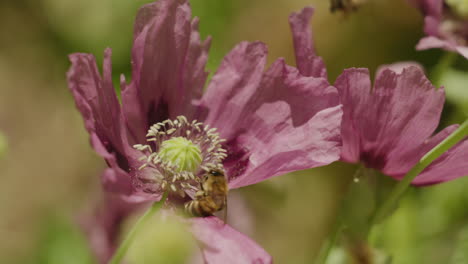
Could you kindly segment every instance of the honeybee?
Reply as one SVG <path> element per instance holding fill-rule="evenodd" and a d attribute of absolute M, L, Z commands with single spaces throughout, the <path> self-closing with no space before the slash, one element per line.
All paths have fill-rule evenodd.
<path fill-rule="evenodd" d="M 223 171 L 219 169 L 210 169 L 204 176 L 202 181 L 200 185 L 201 190 L 196 193 L 194 200 L 185 203 L 185 210 L 189 213 L 194 216 L 201 216 L 203 217 L 212 215 L 216 212 L 223 210 L 227 205 L 227 199 L 228 187 L 226 178 Z M 225 212 L 225 219 L 226 217 L 226 210 Z"/>
<path fill-rule="evenodd" d="M 330 0 L 331 4 L 330 7 L 330 11 L 333 13 L 337 11 L 341 11 L 346 14 L 355 11 L 363 4 L 368 0 Z"/>

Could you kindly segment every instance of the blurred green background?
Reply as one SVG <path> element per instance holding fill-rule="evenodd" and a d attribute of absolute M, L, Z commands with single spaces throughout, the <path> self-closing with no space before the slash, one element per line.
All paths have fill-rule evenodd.
<path fill-rule="evenodd" d="M 81 117 L 76 109 L 65 80 L 65 73 L 69 66 L 67 55 L 73 52 L 94 53 L 101 64 L 104 47 L 112 47 L 114 79 L 124 72 L 129 77 L 133 22 L 138 6 L 151 1 L 135 0 L 2 0 L 0 4 L 0 108 L 0 131 L 5 135 L 0 137 L 0 156 L 0 263 L 35 263 L 43 264 L 95 263 L 77 223 L 79 213 L 91 207 L 100 196 L 99 175 L 105 163 L 91 150 Z M 438 50 L 415 52 L 414 46 L 422 35 L 422 16 L 402 0 L 371 0 L 357 12 L 348 16 L 330 13 L 328 0 L 192 0 L 193 14 L 200 17 L 200 30 L 203 36 L 213 36 L 208 67 L 213 73 L 222 58 L 235 44 L 243 40 L 260 40 L 268 44 L 270 63 L 277 57 L 285 57 L 289 64 L 294 65 L 292 42 L 287 19 L 290 13 L 310 4 L 316 8 L 312 23 L 317 51 L 326 61 L 331 82 L 347 67 L 368 67 L 373 73 L 378 65 L 411 60 L 421 62 L 429 72 L 444 53 Z M 311 263 L 332 225 L 347 187 L 351 184 L 355 166 L 336 162 L 329 166 L 275 178 L 234 192 L 239 196 L 245 212 L 240 218 L 239 229 L 252 237 L 274 257 L 275 263 Z M 375 245 L 383 254 L 393 256 L 393 263 L 468 263 L 468 177 L 448 183 L 422 189 L 412 189 L 401 203 L 401 208 L 377 229 L 373 238 Z M 441 126 L 462 121 L 468 112 L 467 62 L 458 56 L 457 69 L 446 74 L 442 82 L 446 87 L 448 100 Z M 158 263 L 184 263 L 179 254 L 189 255 L 191 243 L 179 242 L 180 229 L 172 225 L 167 229 L 154 231 L 153 242 L 143 243 L 150 254 L 159 258 Z M 174 254 L 172 258 L 161 260 L 161 254 Z M 140 257 L 142 248 L 128 254 Z M 330 263 L 344 263 L 334 256 Z M 135 256 L 135 263 L 144 263 Z M 138 242 L 152 240 L 145 237 Z"/>

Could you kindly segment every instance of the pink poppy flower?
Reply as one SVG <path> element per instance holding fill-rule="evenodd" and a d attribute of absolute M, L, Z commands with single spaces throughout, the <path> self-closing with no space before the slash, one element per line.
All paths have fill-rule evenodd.
<path fill-rule="evenodd" d="M 433 135 L 438 125 L 445 98 L 444 90 L 435 88 L 425 76 L 421 68 L 413 63 L 388 65 L 378 70 L 374 84 L 372 86 L 368 70 L 353 68 L 345 70 L 336 80 L 335 85 L 339 91 L 344 112 L 341 130 L 343 143 L 341 160 L 351 163 L 363 163 L 366 167 L 376 169 L 393 178 L 400 179 L 429 151 L 455 130 L 459 125 L 449 126 L 437 134 Z M 425 185 L 448 181 L 468 174 L 468 140 L 464 140 L 437 159 L 411 182 L 416 185 Z M 315 76 L 320 75 L 325 76 L 325 67 L 322 61 L 315 55 L 308 26 L 313 9 L 307 8 L 300 13 L 295 14 L 290 18 L 293 23 L 297 63 L 302 74 Z M 309 59 L 301 61 L 304 57 Z"/>
<path fill-rule="evenodd" d="M 424 30 L 427 36 L 420 40 L 417 46 L 418 51 L 432 48 L 442 48 L 448 50 L 457 52 L 466 58 L 468 58 L 468 5 L 462 1 L 444 0 L 410 0 L 408 1 L 422 11 L 424 17 Z"/>
<path fill-rule="evenodd" d="M 194 197 L 207 170 L 215 168 L 224 171 L 231 189 L 253 184 L 288 172 L 326 165 L 338 159 L 341 151 L 340 128 L 342 112 L 336 88 L 330 86 L 323 74 L 307 77 L 300 74 L 298 70 L 285 64 L 280 58 L 265 70 L 267 47 L 259 42 L 238 44 L 224 59 L 207 86 L 206 93 L 202 92 L 207 76 L 205 67 L 210 39 L 202 41 L 197 30 L 198 19 L 191 19 L 190 7 L 186 0 L 161 0 L 142 7 L 136 17 L 132 61 L 132 80 L 129 84 L 121 77 L 122 105 L 118 100 L 111 79 L 111 50 L 105 50 L 103 75 L 100 75 L 93 55 L 79 53 L 70 55 L 72 66 L 68 73 L 68 82 L 78 108 L 82 115 L 94 149 L 106 160 L 108 167 L 102 177 L 105 190 L 122 195 L 129 202 L 158 201 L 165 190 L 169 192 L 168 203 L 175 206 L 180 205 Z M 223 224 L 215 217 L 191 218 L 193 234 L 203 245 L 205 260 L 209 263 L 237 263 L 233 256 L 245 263 L 271 263 L 271 257 L 248 237 Z"/>

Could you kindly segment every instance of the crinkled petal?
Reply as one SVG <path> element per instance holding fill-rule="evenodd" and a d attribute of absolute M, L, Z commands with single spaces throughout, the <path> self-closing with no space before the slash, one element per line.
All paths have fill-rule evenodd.
<path fill-rule="evenodd" d="M 115 154 L 109 152 L 102 143 L 98 136 L 94 133 L 93 133 L 90 140 L 93 147 L 97 153 L 105 159 L 109 167 L 106 169 L 102 175 L 102 181 L 104 189 L 111 192 L 118 193 L 125 195 L 129 195 L 133 192 L 133 187 L 130 175 L 120 167 L 117 161 Z"/>
<path fill-rule="evenodd" d="M 342 127 L 343 146 L 342 159 L 348 162 L 355 162 L 362 161 L 367 166 L 381 170 L 385 174 L 400 179 L 428 152 L 448 136 L 456 129 L 457 125 L 450 126 L 430 138 L 438 124 L 444 101 L 444 89 L 435 89 L 425 77 L 420 67 L 410 66 L 401 70 L 401 65 L 392 65 L 391 67 L 381 70 L 377 73 L 377 80 L 372 91 L 369 90 L 370 82 L 368 71 L 364 69 L 348 69 L 337 79 L 336 86 L 341 94 L 344 112 Z M 468 145 L 466 140 L 446 152 L 414 179 L 412 183 L 416 185 L 426 185 L 451 180 L 468 174 L 468 166 L 465 161 L 468 156 Z"/>
<path fill-rule="evenodd" d="M 334 86 L 339 90 L 341 101 L 343 105 L 343 118 L 341 127 L 342 147 L 341 159 L 347 162 L 355 163 L 360 161 L 361 151 L 361 143 L 362 133 L 374 127 L 365 128 L 363 124 L 369 110 L 368 107 L 371 103 L 371 82 L 369 77 L 369 73 L 367 69 L 346 69 L 337 79 Z"/>
<path fill-rule="evenodd" d="M 214 76 L 200 105 L 208 111 L 205 122 L 218 129 L 222 137 L 227 140 L 228 157 L 224 164 L 230 179 L 230 187 L 235 188 L 251 184 L 292 171 L 324 165 L 335 161 L 338 157 L 340 149 L 339 129 L 341 114 L 337 92 L 324 78 L 304 77 L 295 69 L 286 65 L 283 60 L 279 60 L 270 67 L 267 72 L 263 72 L 266 56 L 266 47 L 260 43 L 241 43 L 225 58 L 219 70 Z"/>
<path fill-rule="evenodd" d="M 134 46 L 132 52 L 132 84 L 123 86 L 122 97 L 124 112 L 134 142 L 143 142 L 148 127 L 157 122 L 183 114 L 189 118 L 193 110 L 190 103 L 193 98 L 200 97 L 207 75 L 205 68 L 210 40 L 202 42 L 198 30 L 198 19 L 191 20 L 191 10 L 186 0 L 161 0 L 142 7 L 136 17 Z"/>
<path fill-rule="evenodd" d="M 399 179 L 403 177 L 421 158 L 433 148 L 441 142 L 454 131 L 457 129 L 458 125 L 453 125 L 446 128 L 430 138 L 426 140 L 422 144 L 415 148 L 407 152 L 398 154 L 396 152 L 394 158 L 390 159 L 383 170 L 385 174 L 390 175 L 394 177 Z M 419 181 L 419 177 L 415 178 Z"/>
<path fill-rule="evenodd" d="M 378 79 L 380 75 L 380 74 L 384 72 L 384 70 L 389 69 L 394 72 L 398 74 L 401 74 L 405 68 L 407 68 L 411 66 L 417 67 L 421 69 L 421 71 L 424 71 L 424 67 L 419 63 L 414 61 L 401 61 L 403 62 L 399 62 L 390 64 L 385 64 L 378 67 L 376 71 L 376 79 Z"/>
<path fill-rule="evenodd" d="M 193 218 L 189 220 L 192 224 L 192 232 L 197 240 L 202 243 L 202 250 L 205 261 L 209 264 L 216 264 L 220 263 L 227 264 L 263 264 L 272 263 L 272 258 L 268 253 L 252 240 L 248 237 L 232 228 L 216 217 L 206 217 L 204 218 Z"/>
<path fill-rule="evenodd" d="M 300 13 L 292 13 L 289 18 L 289 21 L 293 37 L 294 46 L 297 66 L 301 74 L 305 76 L 320 77 L 327 78 L 327 73 L 325 65 L 321 57 L 316 55 L 312 34 L 310 27 L 310 21 L 314 11 L 314 9 L 310 7 L 305 7 Z"/>
<path fill-rule="evenodd" d="M 125 152 L 121 138 L 122 132 L 120 106 L 112 84 L 111 67 L 111 50 L 106 48 L 104 59 L 104 66 L 103 77 L 101 78 L 93 55 L 78 53 L 70 55 L 71 67 L 67 74 L 69 86 L 75 99 L 76 104 L 84 119 L 86 128 L 90 134 L 95 133 L 106 147 L 120 153 Z"/>
<path fill-rule="evenodd" d="M 219 124 L 223 123 L 222 126 L 215 126 L 224 137 L 233 137 L 236 133 L 235 129 L 236 125 L 232 121 L 239 119 L 244 106 L 251 97 L 260 83 L 266 62 L 267 48 L 263 43 L 257 42 L 251 43 L 243 42 L 239 44 L 225 57 L 217 71 L 212 78 L 204 95 L 199 105 L 200 109 L 197 119 L 204 119 L 207 124 Z M 209 115 L 205 117 L 207 109 L 209 109 Z"/>
<path fill-rule="evenodd" d="M 388 69 L 384 70 L 378 77 L 371 93 L 368 89 L 370 81 L 367 71 L 356 69 L 347 70 L 337 79 L 336 86 L 340 91 L 344 109 L 344 115 L 342 127 L 342 133 L 344 149 L 342 155 L 343 161 L 354 162 L 360 160 L 370 167 L 381 170 L 404 153 L 411 151 L 423 144 L 425 140 L 431 136 L 438 124 L 444 101 L 444 92 L 442 88 L 438 90 L 433 87 L 418 67 L 408 67 L 400 75 Z"/>
<path fill-rule="evenodd" d="M 248 162 L 244 165 L 242 160 L 238 163 L 232 164 L 228 163 L 226 167 L 230 177 L 229 188 L 237 188 L 253 184 L 267 179 L 294 171 L 327 165 L 339 159 L 339 154 L 341 150 L 339 125 L 341 120 L 342 114 L 341 106 L 336 106 L 320 111 L 305 124 L 295 127 L 290 121 L 282 118 L 288 114 L 287 104 L 278 102 L 260 109 L 258 113 L 263 116 L 253 120 L 252 126 L 258 126 L 238 137 L 237 146 L 232 149 L 243 145 L 245 149 L 250 148 Z M 284 115 L 275 115 L 278 120 L 270 120 L 269 113 L 273 111 L 282 111 Z M 274 121 L 276 125 L 267 124 Z"/>
<path fill-rule="evenodd" d="M 420 68 L 416 67 L 410 67 L 403 70 L 402 74 L 396 74 L 390 70 L 384 71 L 381 76 L 375 82 L 373 94 L 376 99 L 376 105 L 389 104 L 389 108 L 390 112 L 385 113 L 379 112 L 374 115 L 374 121 L 380 120 L 380 123 L 385 122 L 378 133 L 368 137 L 366 141 L 370 141 L 375 138 L 378 142 L 371 142 L 365 146 L 365 150 L 377 150 L 378 155 L 385 155 L 387 152 L 387 162 L 407 151 L 423 144 L 434 132 L 438 125 L 445 98 L 445 94 L 443 89 L 437 89 L 429 82 Z M 375 124 L 379 122 L 372 122 Z"/>
<path fill-rule="evenodd" d="M 128 195 L 132 193 L 133 189 L 131 179 L 128 174 L 119 168 L 116 164 L 115 160 L 112 160 L 110 167 L 112 168 L 107 168 L 103 173 L 101 179 L 103 186 L 103 188 L 107 191 L 115 193 L 119 193 L 124 195 Z"/>
<path fill-rule="evenodd" d="M 111 169 L 107 170 L 103 178 L 106 188 L 120 192 L 126 195 L 130 194 L 132 187 L 130 177 L 127 172 L 129 168 L 128 156 L 132 157 L 134 153 L 127 143 L 126 136 L 126 132 L 118 100 L 112 83 L 111 70 L 111 49 L 105 50 L 103 77 L 100 76 L 94 57 L 88 54 L 74 54 L 70 55 L 72 66 L 67 74 L 69 87 L 74 97 L 76 105 L 83 117 L 86 128 L 90 134 L 91 144 L 97 153 L 105 159 Z"/>
<path fill-rule="evenodd" d="M 431 36 L 427 36 L 429 37 L 422 38 L 418 43 L 416 47 L 417 50 L 422 50 L 436 48 L 440 48 L 453 51 L 455 48 L 455 46 L 449 42 L 436 37 Z"/>

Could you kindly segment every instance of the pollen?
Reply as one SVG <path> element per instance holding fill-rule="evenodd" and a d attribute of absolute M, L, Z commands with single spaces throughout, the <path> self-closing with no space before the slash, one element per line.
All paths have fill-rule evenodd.
<path fill-rule="evenodd" d="M 227 151 L 223 148 L 222 143 L 226 141 L 220 138 L 216 128 L 212 128 L 196 120 L 189 121 L 183 116 L 179 116 L 173 120 L 169 119 L 152 125 L 148 131 L 146 144 L 138 144 L 133 147 L 143 154 L 140 158 L 141 164 L 137 178 L 138 182 L 144 190 L 150 193 L 159 192 L 163 190 L 167 190 L 178 194 L 183 197 L 187 191 L 194 192 L 198 191 L 204 175 L 212 168 L 223 169 L 222 161 L 227 157 Z"/>

